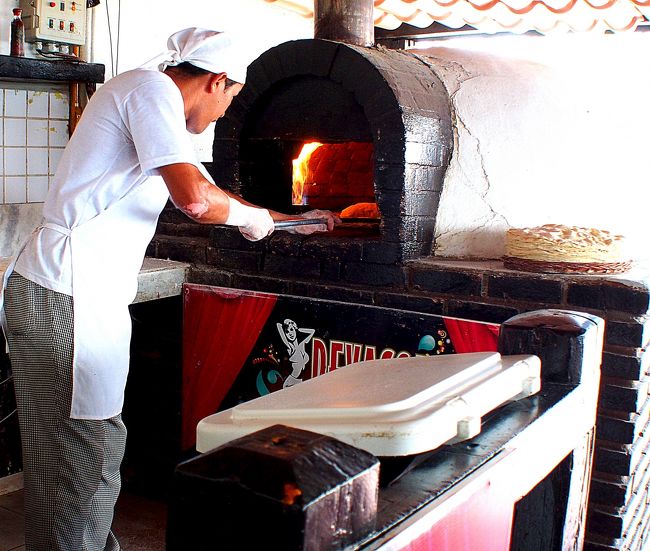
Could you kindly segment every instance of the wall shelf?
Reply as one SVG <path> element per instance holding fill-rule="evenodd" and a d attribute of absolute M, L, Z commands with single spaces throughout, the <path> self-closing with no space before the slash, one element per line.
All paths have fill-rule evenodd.
<path fill-rule="evenodd" d="M 103 64 L 57 60 L 41 59 L 0 55 L 0 80 L 23 80 L 56 81 L 98 83 L 104 82 L 105 68 Z"/>

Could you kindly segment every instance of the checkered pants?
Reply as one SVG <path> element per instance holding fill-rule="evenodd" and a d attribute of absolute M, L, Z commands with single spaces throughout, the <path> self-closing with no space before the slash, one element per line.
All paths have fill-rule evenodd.
<path fill-rule="evenodd" d="M 126 441 L 126 430 L 119 415 L 106 420 L 79 420 L 70 418 L 72 386 L 73 325 L 72 297 L 48 290 L 14 273 L 10 276 L 5 295 L 5 308 L 10 356 L 14 378 L 22 442 L 25 488 L 25 533 L 26 551 L 116 551 L 121 548 L 111 530 L 114 506 L 120 490 L 120 468 Z"/>

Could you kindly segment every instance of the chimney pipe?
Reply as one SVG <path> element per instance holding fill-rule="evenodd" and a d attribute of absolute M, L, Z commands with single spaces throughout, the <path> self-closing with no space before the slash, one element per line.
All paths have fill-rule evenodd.
<path fill-rule="evenodd" d="M 374 19 L 373 12 L 374 4 L 373 0 L 314 0 L 314 38 L 333 40 L 360 46 L 372 46 L 374 42 Z"/>

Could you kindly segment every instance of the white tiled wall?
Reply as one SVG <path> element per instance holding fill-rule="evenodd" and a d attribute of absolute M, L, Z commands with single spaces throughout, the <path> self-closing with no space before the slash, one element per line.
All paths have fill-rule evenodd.
<path fill-rule="evenodd" d="M 50 182 L 62 153 L 68 141 L 68 128 L 69 98 L 67 88 L 59 88 L 49 85 L 34 84 L 26 85 L 15 83 L 0 82 L 0 204 L 37 203 L 44 201 Z"/>

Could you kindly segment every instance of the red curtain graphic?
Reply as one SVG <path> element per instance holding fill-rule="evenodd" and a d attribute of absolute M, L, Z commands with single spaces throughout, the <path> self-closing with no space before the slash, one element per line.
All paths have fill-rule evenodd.
<path fill-rule="evenodd" d="M 498 338 L 500 326 L 496 325 L 469 321 L 451 318 L 444 318 L 444 322 L 450 337 L 451 342 L 454 347 L 456 353 L 483 352 L 488 352 L 497 351 Z"/>
<path fill-rule="evenodd" d="M 196 426 L 201 419 L 216 412 L 251 351 L 277 300 L 274 295 L 230 290 L 201 286 L 185 285 L 184 291 L 182 422 L 182 444 L 184 451 L 196 445 Z"/>

